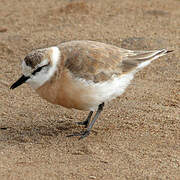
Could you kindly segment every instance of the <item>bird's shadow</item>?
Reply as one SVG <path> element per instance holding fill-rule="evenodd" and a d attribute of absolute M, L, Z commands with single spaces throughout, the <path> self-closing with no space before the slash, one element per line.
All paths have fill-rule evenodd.
<path fill-rule="evenodd" d="M 12 144 L 17 143 L 40 143 L 49 142 L 53 139 L 57 138 L 61 139 L 72 133 L 74 130 L 75 129 L 81 130 L 82 129 L 75 124 L 76 123 L 70 122 L 60 121 L 60 122 L 49 125 L 36 125 L 32 124 L 31 126 L 18 127 L 20 126 L 14 127 L 0 127 L 0 142 L 3 143 L 8 143 Z"/>

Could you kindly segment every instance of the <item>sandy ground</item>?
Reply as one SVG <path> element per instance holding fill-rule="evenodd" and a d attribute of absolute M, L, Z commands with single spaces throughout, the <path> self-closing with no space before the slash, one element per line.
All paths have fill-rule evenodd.
<path fill-rule="evenodd" d="M 11 1 L 0 0 L 0 120 L 0 179 L 24 180 L 29 179 L 33 180 L 76 179 L 146 179 L 180 179 L 180 9 L 180 0 L 174 0 L 80 0 L 23 0 L 15 0 Z M 21 74 L 21 61 L 27 53 L 34 49 L 54 45 L 65 41 L 77 39 L 86 39 L 99 41 L 131 49 L 154 49 L 163 48 L 174 49 L 174 52 L 159 59 L 137 74 L 134 80 L 125 93 L 120 97 L 106 105 L 104 110 L 94 127 L 92 133 L 89 137 L 79 141 L 76 137 L 67 138 L 66 136 L 83 128 L 76 125 L 75 122 L 84 120 L 88 113 L 72 110 L 50 104 L 39 97 L 28 85 L 24 85 L 10 92 L 9 87 Z"/>

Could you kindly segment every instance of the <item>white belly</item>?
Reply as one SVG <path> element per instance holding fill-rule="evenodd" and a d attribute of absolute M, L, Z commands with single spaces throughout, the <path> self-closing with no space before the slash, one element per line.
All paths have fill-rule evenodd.
<path fill-rule="evenodd" d="M 94 83 L 90 81 L 86 81 L 81 79 L 78 79 L 83 82 L 87 87 L 91 89 L 91 93 L 86 94 L 82 94 L 81 96 L 84 101 L 86 101 L 86 99 L 93 99 L 92 105 L 90 110 L 94 110 L 97 109 L 98 105 L 104 102 L 110 101 L 111 100 L 119 96 L 124 93 L 125 90 L 130 83 L 134 76 L 134 74 L 132 71 L 131 73 L 125 74 L 119 77 L 114 77 L 111 79 L 107 81 L 98 83 Z"/>

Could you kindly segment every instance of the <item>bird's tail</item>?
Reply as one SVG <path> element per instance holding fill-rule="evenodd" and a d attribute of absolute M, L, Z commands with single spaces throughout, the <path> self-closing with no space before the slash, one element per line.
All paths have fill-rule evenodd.
<path fill-rule="evenodd" d="M 123 69 L 124 72 L 129 71 L 133 69 L 137 69 L 135 70 L 138 71 L 143 68 L 150 64 L 152 61 L 173 51 L 174 50 L 170 50 L 162 49 L 161 50 L 145 51 L 130 51 L 128 52 L 126 57 L 123 61 L 122 63 Z"/>

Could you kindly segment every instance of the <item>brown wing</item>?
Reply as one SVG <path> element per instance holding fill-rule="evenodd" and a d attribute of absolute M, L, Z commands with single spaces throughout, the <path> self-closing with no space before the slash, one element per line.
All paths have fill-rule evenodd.
<path fill-rule="evenodd" d="M 105 81 L 109 79 L 114 75 L 121 75 L 128 72 L 137 67 L 137 65 L 144 61 L 148 60 L 156 55 L 158 51 L 132 51 L 124 49 L 119 48 L 115 46 L 93 41 L 70 41 L 72 42 L 67 42 L 60 45 L 59 47 L 64 60 L 64 65 L 74 76 L 95 82 Z"/>
<path fill-rule="evenodd" d="M 82 78 L 96 82 L 105 81 L 111 78 L 113 74 L 119 74 L 119 76 L 122 72 L 122 70 L 119 65 L 122 60 L 122 56 L 120 52 L 120 49 L 114 46 L 108 45 L 101 43 L 90 41 L 72 41 L 60 45 L 61 54 L 63 54 L 65 62 L 64 60 L 64 65 L 73 75 L 77 77 Z"/>

